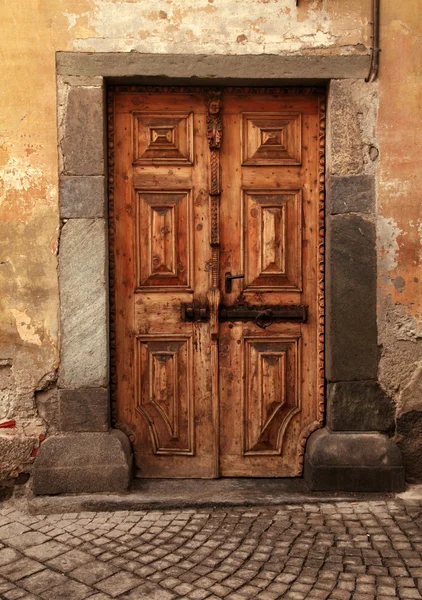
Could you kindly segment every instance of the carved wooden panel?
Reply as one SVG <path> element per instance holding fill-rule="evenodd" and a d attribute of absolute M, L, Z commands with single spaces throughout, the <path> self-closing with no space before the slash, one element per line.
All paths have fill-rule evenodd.
<path fill-rule="evenodd" d="M 246 289 L 277 290 L 300 290 L 302 285 L 302 253 L 301 242 L 302 238 L 301 199 L 301 194 L 299 190 L 243 190 L 244 269 Z"/>
<path fill-rule="evenodd" d="M 148 424 L 154 454 L 163 454 L 170 455 L 177 454 L 194 455 L 194 450 L 193 396 L 191 387 L 193 382 L 192 363 L 192 342 L 191 337 L 175 336 L 136 337 L 135 363 L 137 376 L 136 395 L 137 408 Z"/>
<path fill-rule="evenodd" d="M 147 288 L 151 290 L 189 289 L 191 279 L 192 241 L 191 194 L 187 191 L 138 191 L 137 196 L 136 219 L 136 256 L 138 289 Z"/>
<path fill-rule="evenodd" d="M 278 113 L 250 112 L 242 114 L 242 164 L 247 165 L 299 165 L 301 161 L 301 113 Z"/>
<path fill-rule="evenodd" d="M 299 339 L 287 339 L 282 337 L 274 336 L 266 338 L 258 337 L 245 339 L 244 376 L 245 383 L 244 394 L 244 455 L 278 455 L 282 453 L 283 440 L 286 429 L 293 416 L 300 411 L 299 389 L 300 385 L 300 355 Z"/>
<path fill-rule="evenodd" d="M 134 164 L 192 164 L 193 150 L 193 118 L 192 113 L 184 112 L 153 113 L 147 112 L 133 112 L 133 160 Z"/>

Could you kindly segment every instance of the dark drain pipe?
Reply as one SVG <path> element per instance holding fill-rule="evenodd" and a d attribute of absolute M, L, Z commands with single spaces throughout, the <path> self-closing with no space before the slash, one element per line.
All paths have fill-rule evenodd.
<path fill-rule="evenodd" d="M 381 51 L 380 46 L 380 0 L 372 0 L 372 23 L 371 21 L 372 29 L 371 36 L 372 44 L 371 49 L 370 66 L 368 75 L 365 79 L 366 83 L 373 81 L 377 78 L 379 66 L 379 54 Z"/>

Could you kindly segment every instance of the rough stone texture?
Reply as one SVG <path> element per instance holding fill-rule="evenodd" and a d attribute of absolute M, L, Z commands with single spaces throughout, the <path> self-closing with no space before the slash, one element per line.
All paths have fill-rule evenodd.
<path fill-rule="evenodd" d="M 307 441 L 304 469 L 304 477 L 309 489 L 319 491 L 328 491 L 339 490 L 355 492 L 399 492 L 405 490 L 404 475 L 404 469 L 399 449 L 387 436 L 377 433 L 331 432 L 327 427 L 313 433 Z"/>
<path fill-rule="evenodd" d="M 327 218 L 327 253 L 326 348 L 326 376 L 329 381 L 368 380 L 377 379 L 377 361 L 378 357 L 376 317 L 376 273 L 375 228 L 373 223 L 355 215 L 335 215 Z"/>
<path fill-rule="evenodd" d="M 42 443 L 34 464 L 33 479 L 33 490 L 35 494 L 43 495 L 50 494 L 89 492 L 122 492 L 128 489 L 131 480 L 132 466 L 132 454 L 129 440 L 123 432 L 117 430 L 113 430 L 108 433 L 78 433 L 61 435 L 49 437 Z"/>
<path fill-rule="evenodd" d="M 58 391 L 56 387 L 41 391 L 35 393 L 35 401 L 38 413 L 43 420 L 47 425 L 47 431 L 49 434 L 56 433 L 59 427 L 59 416 L 58 395 Z"/>
<path fill-rule="evenodd" d="M 109 427 L 109 398 L 108 389 L 104 388 L 82 388 L 75 390 L 67 390 L 63 389 L 59 390 L 59 422 L 60 430 L 64 432 L 69 432 L 108 431 Z"/>
<path fill-rule="evenodd" d="M 106 196 L 105 177 L 101 176 L 62 176 L 60 179 L 60 188 L 59 192 L 60 202 L 60 215 L 62 219 L 73 218 L 86 218 L 105 217 L 106 207 Z"/>
<path fill-rule="evenodd" d="M 303 79 L 322 80 L 349 78 L 364 78 L 368 72 L 369 62 L 367 55 L 317 55 L 287 56 L 274 54 L 240 55 L 169 54 L 161 53 L 154 54 L 142 53 L 89 53 L 57 52 L 57 70 L 60 75 L 94 76 L 136 78 L 161 77 L 164 81 L 167 77 L 185 79 L 192 78 L 232 80 L 247 80 L 254 79 L 263 80 L 274 79 L 299 80 Z"/>
<path fill-rule="evenodd" d="M 59 274 L 61 305 L 61 363 L 59 372 L 60 387 L 73 389 L 91 387 L 105 387 L 108 383 L 108 323 L 107 300 L 107 239 L 105 220 L 71 219 L 63 226 L 60 245 Z"/>
<path fill-rule="evenodd" d="M 2 433 L 0 435 L 0 479 L 5 478 L 9 475 L 17 476 L 24 466 L 30 459 L 34 448 L 38 446 L 38 439 L 33 436 L 27 436 L 17 433 Z"/>
<path fill-rule="evenodd" d="M 376 170 L 377 158 L 376 126 L 377 122 L 378 95 L 376 83 L 369 84 L 364 81 L 351 79 L 342 81 L 336 80 L 331 81 L 328 95 L 327 144 L 327 174 L 339 176 L 346 176 L 368 174 L 374 174 Z"/>
<path fill-rule="evenodd" d="M 421 519 L 422 502 L 420 498 L 413 500 L 399 500 L 379 498 L 362 501 L 314 502 L 292 503 L 276 506 L 210 508 L 206 509 L 96 512 L 92 509 L 56 515 L 28 515 L 22 507 L 7 503 L 0 510 L 0 593 L 4 599 L 45 600 L 108 600 L 112 598 L 129 600 L 422 600 Z M 21 552 L 15 551 L 16 538 Z M 32 590 L 37 596 L 28 595 L 26 590 Z M 44 542 L 36 544 L 42 535 Z"/>
<path fill-rule="evenodd" d="M 400 415 L 397 419 L 397 444 L 402 454 L 406 472 L 406 479 L 411 482 L 422 481 L 422 411 L 413 410 Z"/>
<path fill-rule="evenodd" d="M 71 87 L 68 92 L 67 103 L 65 113 L 64 136 L 61 142 L 61 147 L 64 164 L 64 173 L 68 175 L 103 175 L 105 171 L 105 127 L 104 110 L 105 106 L 104 89 L 97 87 Z"/>
<path fill-rule="evenodd" d="M 375 207 L 375 177 L 367 175 L 356 175 L 354 176 L 341 176 L 343 177 L 332 176 L 328 177 L 327 181 L 326 200 L 326 210 L 327 214 L 338 214 L 355 212 L 373 214 Z"/>
<path fill-rule="evenodd" d="M 393 402 L 381 388 L 377 381 L 349 381 L 329 384 L 327 390 L 327 426 L 334 431 L 370 431 L 391 432 L 394 428 L 395 407 Z"/>

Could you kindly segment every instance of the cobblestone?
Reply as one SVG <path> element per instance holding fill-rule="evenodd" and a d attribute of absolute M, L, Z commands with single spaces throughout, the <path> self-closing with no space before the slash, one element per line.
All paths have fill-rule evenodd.
<path fill-rule="evenodd" d="M 299 504 L 253 508 L 227 508 L 155 511 L 121 511 L 105 513 L 86 512 L 57 515 L 28 515 L 22 506 L 11 501 L 0 506 L 0 600 L 106 600 L 112 598 L 131 600 L 306 600 L 422 600 L 422 502 L 382 501 Z"/>

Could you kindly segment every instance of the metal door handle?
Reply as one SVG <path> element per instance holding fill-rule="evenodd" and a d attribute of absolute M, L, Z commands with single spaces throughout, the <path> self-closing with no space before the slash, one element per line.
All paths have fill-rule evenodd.
<path fill-rule="evenodd" d="M 231 272 L 226 272 L 225 275 L 225 292 L 227 293 L 231 293 L 232 291 L 232 280 L 235 279 L 241 279 L 245 277 L 245 275 L 243 274 L 232 275 Z"/>

